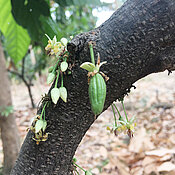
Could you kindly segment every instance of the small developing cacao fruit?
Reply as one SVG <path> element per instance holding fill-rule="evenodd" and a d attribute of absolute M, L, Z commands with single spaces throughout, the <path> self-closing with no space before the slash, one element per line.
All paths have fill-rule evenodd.
<path fill-rule="evenodd" d="M 96 115 L 100 114 L 103 110 L 106 96 L 106 84 L 103 77 L 102 77 L 100 73 L 95 74 L 93 77 L 91 77 L 89 85 L 89 95 L 91 106 L 91 108 L 94 114 Z"/>

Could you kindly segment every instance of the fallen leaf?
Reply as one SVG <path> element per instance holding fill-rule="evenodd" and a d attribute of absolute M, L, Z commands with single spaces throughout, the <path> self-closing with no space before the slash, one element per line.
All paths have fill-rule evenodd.
<path fill-rule="evenodd" d="M 153 143 L 151 141 L 149 136 L 147 135 L 146 130 L 145 128 L 140 128 L 142 129 L 138 130 L 135 136 L 136 137 L 133 137 L 130 143 L 129 147 L 129 151 L 139 153 L 144 151 L 153 149 L 155 147 Z"/>
<path fill-rule="evenodd" d="M 167 172 L 175 170 L 175 164 L 174 164 L 170 162 L 166 162 L 157 167 L 157 170 L 160 172 L 165 172 L 163 171 Z"/>
<path fill-rule="evenodd" d="M 117 158 L 118 157 L 111 154 L 109 154 L 109 163 L 113 165 L 114 167 L 118 167 L 116 168 L 118 169 L 120 174 L 123 175 L 130 175 L 129 169 L 127 165 L 123 162 L 122 162 Z"/>
<path fill-rule="evenodd" d="M 151 175 L 152 173 L 157 174 L 156 164 L 155 163 L 151 163 L 153 164 L 150 164 L 145 167 L 144 166 L 144 171 L 145 175 Z"/>
<path fill-rule="evenodd" d="M 163 161 L 165 161 L 163 162 L 171 160 L 172 156 L 171 154 L 166 154 L 168 155 L 165 155 L 158 160 Z"/>
<path fill-rule="evenodd" d="M 142 162 L 142 166 L 144 167 L 150 164 L 151 164 L 156 161 L 154 158 L 146 156 Z"/>
<path fill-rule="evenodd" d="M 102 155 L 105 159 L 107 157 L 108 153 L 107 149 L 103 146 L 102 147 L 101 146 L 99 150 L 101 157 Z"/>
<path fill-rule="evenodd" d="M 132 168 L 131 173 L 133 175 L 143 175 L 144 171 L 143 168 L 139 167 L 134 167 L 136 168 Z"/>
<path fill-rule="evenodd" d="M 174 154 L 175 152 L 175 150 L 173 149 L 169 149 L 164 148 L 160 149 L 151 151 L 148 151 L 145 153 L 146 155 L 155 156 L 161 157 L 167 154 Z"/>

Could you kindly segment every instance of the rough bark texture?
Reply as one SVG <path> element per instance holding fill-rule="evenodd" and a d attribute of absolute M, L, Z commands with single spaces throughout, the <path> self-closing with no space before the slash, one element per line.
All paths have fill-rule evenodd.
<path fill-rule="evenodd" d="M 75 66 L 72 70 L 72 75 L 64 77 L 64 84 L 68 91 L 68 102 L 64 103 L 60 100 L 56 106 L 53 105 L 46 110 L 48 123 L 47 132 L 51 133 L 48 140 L 38 145 L 32 140 L 32 132 L 28 133 L 20 152 L 16 165 L 11 174 L 14 175 L 71 175 L 71 164 L 72 158 L 82 138 L 94 121 L 94 116 L 90 108 L 88 95 L 87 72 L 79 68 L 80 64 L 86 61 L 90 61 L 90 57 L 88 45 L 89 41 L 95 41 L 95 53 L 99 52 L 101 56 L 101 61 L 106 60 L 108 63 L 102 67 L 102 71 L 110 77 L 107 83 L 107 96 L 104 111 L 115 100 L 123 96 L 128 93 L 134 82 L 143 77 L 149 74 L 166 70 L 175 70 L 175 49 L 174 45 L 175 41 L 175 0 L 128 0 L 125 4 L 111 16 L 111 18 L 104 23 L 98 28 L 90 32 L 81 34 L 75 37 L 69 45 L 68 48 L 75 60 Z"/>
<path fill-rule="evenodd" d="M 15 118 L 12 113 L 7 117 L 1 116 L 1 112 L 0 114 L 0 121 L 1 137 L 3 145 L 4 160 L 3 175 L 9 175 L 11 170 L 13 167 L 19 151 L 20 145 L 18 131 L 15 119 Z M 1 91 L 0 98 L 0 106 L 11 106 L 12 104 L 10 88 L 10 83 L 9 81 L 7 72 L 5 68 L 5 59 L 2 47 L 0 42 L 0 93 Z"/>

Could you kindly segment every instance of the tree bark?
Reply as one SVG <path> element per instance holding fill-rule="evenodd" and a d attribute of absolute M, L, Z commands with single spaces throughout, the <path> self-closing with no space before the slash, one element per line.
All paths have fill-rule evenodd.
<path fill-rule="evenodd" d="M 112 15 L 110 19 L 97 28 L 92 31 L 78 35 L 68 44 L 68 51 L 72 54 L 72 58 L 75 62 L 75 65 L 72 69 L 72 74 L 64 77 L 64 85 L 68 90 L 68 102 L 65 103 L 60 100 L 56 106 L 52 105 L 46 109 L 46 119 L 48 122 L 47 132 L 51 133 L 47 141 L 43 142 L 38 145 L 32 139 L 32 132 L 28 133 L 22 147 L 16 164 L 11 174 L 14 175 L 21 175 L 25 174 L 36 175 L 40 174 L 45 175 L 72 175 L 71 168 L 71 162 L 78 145 L 87 131 L 94 121 L 94 116 L 90 108 L 88 93 L 87 72 L 79 67 L 84 61 L 90 61 L 90 55 L 88 45 L 89 40 L 95 42 L 95 56 L 99 52 L 101 56 L 101 61 L 108 61 L 102 68 L 101 71 L 108 75 L 110 79 L 107 83 L 107 96 L 104 111 L 108 108 L 112 102 L 125 96 L 130 90 L 134 82 L 149 74 L 166 70 L 173 71 L 175 67 L 175 0 L 128 0 L 123 6 Z"/>
<path fill-rule="evenodd" d="M 12 114 L 6 117 L 5 116 L 1 116 L 1 112 L 0 114 L 0 121 L 1 137 L 3 145 L 4 160 L 3 171 L 3 175 L 9 175 L 13 167 L 19 151 L 20 145 L 20 139 L 18 133 L 18 131 L 14 115 Z M 10 83 L 8 77 L 7 70 L 6 72 L 5 60 L 2 47 L 0 42 L 0 89 L 1 93 L 0 98 L 0 106 L 2 107 L 11 106 L 12 104 L 10 88 Z"/>

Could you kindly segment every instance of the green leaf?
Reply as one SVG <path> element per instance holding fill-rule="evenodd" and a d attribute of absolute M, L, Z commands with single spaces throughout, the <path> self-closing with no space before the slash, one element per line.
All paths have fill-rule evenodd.
<path fill-rule="evenodd" d="M 57 104 L 57 100 L 58 101 L 60 96 L 60 92 L 58 88 L 53 88 L 51 91 L 51 98 L 53 103 L 56 104 Z"/>
<path fill-rule="evenodd" d="M 72 0 L 70 2 L 70 4 L 68 4 L 66 0 L 55 0 L 55 2 L 57 2 L 60 6 L 65 7 L 70 5 L 74 5 L 72 3 Z"/>
<path fill-rule="evenodd" d="M 16 63 L 24 57 L 28 49 L 30 42 L 30 38 L 26 30 L 17 24 L 13 17 L 11 13 L 11 5 L 10 0 L 0 0 L 0 29 L 5 37 L 5 46 L 7 51 L 9 55 L 14 61 Z"/>
<path fill-rule="evenodd" d="M 94 64 L 90 62 L 86 62 L 80 65 L 81 68 L 86 70 L 90 72 L 93 72 L 95 68 L 96 68 Z"/>
<path fill-rule="evenodd" d="M 37 120 L 36 124 L 35 125 L 35 133 L 37 133 L 42 129 L 44 124 L 43 121 L 44 120 Z"/>
<path fill-rule="evenodd" d="M 67 102 L 67 91 L 65 87 L 61 87 L 59 88 L 60 94 L 60 96 L 64 102 Z"/>
<path fill-rule="evenodd" d="M 64 72 L 66 71 L 68 67 L 68 63 L 65 61 L 63 61 L 60 66 L 61 67 L 61 71 Z"/>
<path fill-rule="evenodd" d="M 61 7 L 72 6 L 70 5 L 78 6 L 91 5 L 98 6 L 102 5 L 101 1 L 99 0 L 55 0 Z"/>
<path fill-rule="evenodd" d="M 41 26 L 40 18 L 41 14 L 43 16 L 50 16 L 50 9 L 48 3 L 43 0 L 28 0 L 26 4 L 25 1 L 26 0 L 11 0 L 12 4 L 12 13 L 14 17 L 18 24 L 22 26 L 27 29 L 31 37 L 35 40 L 39 39 L 39 34 L 41 30 L 42 24 Z"/>
<path fill-rule="evenodd" d="M 52 38 L 55 36 L 56 36 L 57 40 L 60 40 L 62 36 L 63 38 L 63 33 L 61 32 L 59 28 L 58 23 L 57 23 L 50 17 L 40 16 L 40 20 L 42 24 L 41 26 L 42 30 L 44 33 L 42 37 L 42 41 L 44 45 L 46 45 L 48 40 L 44 35 L 44 34 L 48 33 L 51 39 Z"/>
<path fill-rule="evenodd" d="M 49 73 L 48 77 L 47 78 L 47 84 L 49 84 L 53 82 L 55 78 L 56 74 L 55 76 L 55 73 Z"/>

